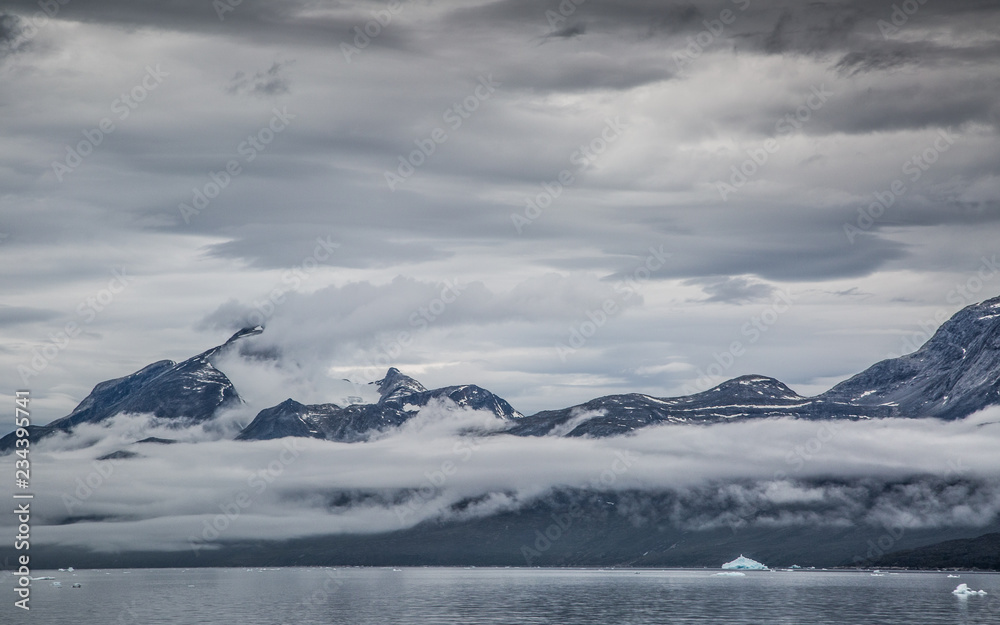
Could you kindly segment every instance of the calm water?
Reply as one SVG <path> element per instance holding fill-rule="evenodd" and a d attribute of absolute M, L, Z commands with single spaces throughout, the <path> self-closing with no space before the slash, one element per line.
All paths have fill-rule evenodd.
<path fill-rule="evenodd" d="M 746 577 L 720 577 L 707 570 L 585 570 L 420 568 L 396 570 L 376 568 L 294 568 L 286 569 L 220 569 L 88 570 L 72 572 L 34 572 L 57 577 L 63 587 L 54 587 L 52 581 L 34 581 L 30 615 L 12 607 L 14 593 L 5 591 L 0 621 L 82 625 L 223 624 L 379 624 L 584 624 L 588 625 L 714 623 L 825 624 L 875 624 L 1000 623 L 1000 575 L 962 573 L 960 579 L 948 579 L 944 573 L 886 574 L 883 578 L 855 572 L 748 572 Z M 984 597 L 958 598 L 950 593 L 961 581 L 991 594 Z"/>

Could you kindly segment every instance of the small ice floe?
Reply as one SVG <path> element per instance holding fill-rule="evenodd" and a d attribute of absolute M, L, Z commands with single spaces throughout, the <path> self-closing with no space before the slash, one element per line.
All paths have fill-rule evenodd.
<path fill-rule="evenodd" d="M 984 590 L 977 591 L 970 589 L 966 583 L 962 583 L 953 590 L 952 593 L 953 594 L 964 597 L 976 595 L 985 595 L 989 594 Z"/>
<path fill-rule="evenodd" d="M 79 583 L 73 583 L 72 586 L 72 588 L 81 588 L 83 584 Z"/>
<path fill-rule="evenodd" d="M 870 576 L 875 577 L 881 577 L 885 575 L 881 573 L 879 573 L 874 572 L 870 574 Z"/>
<path fill-rule="evenodd" d="M 767 566 L 761 563 L 746 557 L 741 554 L 737 559 L 723 564 L 721 568 L 726 569 L 758 570 L 768 570 Z"/>
<path fill-rule="evenodd" d="M 61 582 L 56 581 L 51 584 L 55 587 L 60 587 L 62 586 Z"/>
<path fill-rule="evenodd" d="M 946 577 L 951 578 L 960 578 L 960 575 L 956 575 L 950 574 Z"/>
<path fill-rule="evenodd" d="M 59 572 L 65 572 L 66 569 L 62 568 L 58 569 Z"/>
<path fill-rule="evenodd" d="M 746 575 L 745 573 L 732 571 L 716 573 L 715 572 L 714 576 L 732 577 L 745 577 Z"/>
<path fill-rule="evenodd" d="M 55 578 L 56 577 L 48 576 L 39 576 L 37 577 L 33 577 L 29 578 L 33 581 L 48 580 L 54 580 Z"/>
<path fill-rule="evenodd" d="M 75 569 L 72 567 L 68 567 L 66 570 L 69 572 L 73 572 Z"/>

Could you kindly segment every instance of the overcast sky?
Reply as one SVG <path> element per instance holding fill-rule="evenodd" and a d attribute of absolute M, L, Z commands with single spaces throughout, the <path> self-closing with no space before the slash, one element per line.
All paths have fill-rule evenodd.
<path fill-rule="evenodd" d="M 98 383 L 164 358 L 182 360 L 223 341 L 244 323 L 264 323 L 265 333 L 249 340 L 259 365 L 233 364 L 238 389 L 258 410 L 292 395 L 302 401 L 332 401 L 333 380 L 375 381 L 392 364 L 430 387 L 477 382 L 527 414 L 624 391 L 679 395 L 747 372 L 774 376 L 804 395 L 818 393 L 880 359 L 914 349 L 931 329 L 964 305 L 1000 294 L 1000 142 L 1000 3 L 981 0 L 801 3 L 752 0 L 683 3 L 650 1 L 330 2 L 71 0 L 65 3 L 4 0 L 0 4 L 0 258 L 3 278 L 0 359 L 4 392 L 30 388 L 37 423 L 64 416 Z"/>

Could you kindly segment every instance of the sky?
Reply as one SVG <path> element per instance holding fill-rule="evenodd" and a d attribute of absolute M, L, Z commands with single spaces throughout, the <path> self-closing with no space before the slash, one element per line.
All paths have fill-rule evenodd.
<path fill-rule="evenodd" d="M 340 380 L 371 383 L 392 365 L 432 387 L 472 382 L 496 392 L 524 414 L 568 406 L 614 392 L 684 395 L 749 372 L 776 377 L 804 396 L 819 393 L 879 360 L 912 351 L 957 309 L 1000 294 L 1000 62 L 1000 3 L 968 0 L 847 1 L 804 4 L 777 0 L 490 2 L 401 2 L 1 0 L 0 10 L 0 366 L 3 394 L 31 390 L 33 421 L 42 424 L 66 414 L 98 384 L 162 359 L 182 360 L 222 342 L 243 325 L 265 325 L 265 333 L 247 340 L 249 358 L 223 368 L 255 411 L 292 397 L 304 402 L 336 401 Z M 2 433 L 13 428 L 11 409 L 0 422 Z"/>

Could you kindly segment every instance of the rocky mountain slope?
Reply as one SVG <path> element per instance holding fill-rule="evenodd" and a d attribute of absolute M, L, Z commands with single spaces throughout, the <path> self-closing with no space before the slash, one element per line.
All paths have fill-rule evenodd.
<path fill-rule="evenodd" d="M 212 364 L 212 359 L 241 338 L 261 333 L 262 327 L 242 329 L 224 343 L 180 363 L 163 359 L 129 375 L 99 383 L 85 399 L 68 415 L 43 426 L 29 426 L 30 438 L 35 442 L 59 432 L 71 432 L 75 426 L 84 423 L 99 423 L 121 413 L 152 414 L 160 418 L 190 422 L 199 422 L 212 419 L 218 410 L 242 401 L 232 382 Z M 0 439 L 0 453 L 11 451 L 16 437 L 12 433 Z"/>
<path fill-rule="evenodd" d="M 291 399 L 261 411 L 237 437 L 241 441 L 295 436 L 354 442 L 404 423 L 431 401 L 451 401 L 458 406 L 492 412 L 497 418 L 511 423 L 507 433 L 522 436 L 616 436 L 653 424 L 686 423 L 706 424 L 772 417 L 808 419 L 862 419 L 896 417 L 959 419 L 990 405 L 1000 404 L 1000 296 L 962 309 L 952 317 L 917 352 L 878 363 L 816 397 L 802 397 L 776 379 L 753 374 L 729 380 L 709 390 L 689 396 L 660 398 L 636 393 L 600 397 L 580 405 L 523 416 L 504 399 L 474 384 L 430 389 L 393 367 L 377 382 L 380 398 L 376 403 L 343 405 L 331 403 L 305 405 Z M 198 422 L 211 419 L 220 408 L 242 401 L 229 379 L 211 364 L 212 358 L 237 340 L 263 331 L 260 327 L 241 330 L 225 343 L 183 362 L 159 361 L 125 377 L 99 383 L 71 414 L 42 427 L 30 428 L 35 441 L 58 431 L 68 432 L 81 423 L 97 423 L 120 413 L 150 413 L 163 418 Z M 0 453 L 11 450 L 13 434 L 0 439 Z"/>

